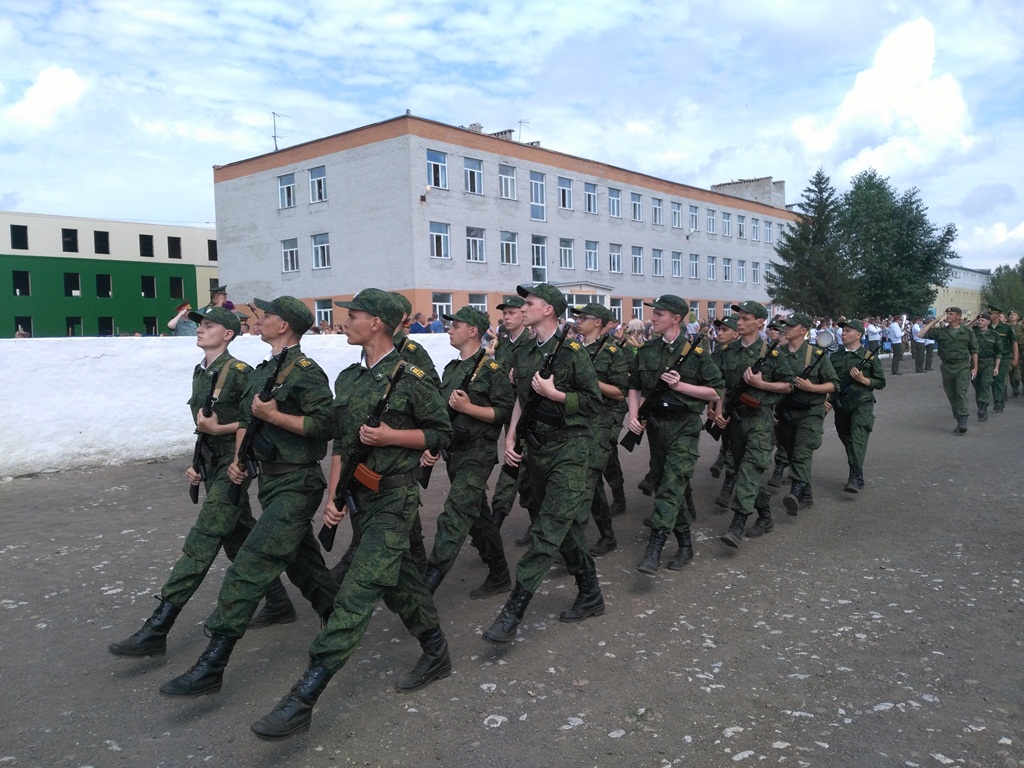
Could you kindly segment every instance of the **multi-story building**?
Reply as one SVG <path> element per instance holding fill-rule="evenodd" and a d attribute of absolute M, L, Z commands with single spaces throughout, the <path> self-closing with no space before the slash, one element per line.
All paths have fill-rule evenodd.
<path fill-rule="evenodd" d="M 0 216 L 0 285 L 6 285 L 8 299 L 0 303 L 0 337 L 13 337 L 19 329 L 38 337 L 111 335 L 140 333 L 151 335 L 167 332 L 166 323 L 185 299 L 205 306 L 209 288 L 217 282 L 218 254 L 214 228 L 174 226 L 1 211 Z"/>
<path fill-rule="evenodd" d="M 951 262 L 952 272 L 949 282 L 946 286 L 937 286 L 937 293 L 934 304 L 930 311 L 932 315 L 942 315 L 947 306 L 958 306 L 963 309 L 973 318 L 982 311 L 986 309 L 983 299 L 983 293 L 991 277 L 991 272 L 987 270 L 977 270 L 964 267 L 959 261 Z"/>
<path fill-rule="evenodd" d="M 333 299 L 348 297 L 367 285 L 404 292 L 418 311 L 448 312 L 467 303 L 489 312 L 520 284 L 545 281 L 560 287 L 573 304 L 599 300 L 622 318 L 645 317 L 643 302 L 666 292 L 687 297 L 699 318 L 727 315 L 731 303 L 752 300 L 768 303 L 765 284 L 779 232 L 797 217 L 785 208 L 784 182 L 760 179 L 700 189 L 512 140 L 512 130 L 486 135 L 478 124 L 464 129 L 408 115 L 215 168 L 215 193 L 222 276 L 237 296 L 262 296 L 285 292 L 307 300 L 320 320 L 332 321 Z"/>

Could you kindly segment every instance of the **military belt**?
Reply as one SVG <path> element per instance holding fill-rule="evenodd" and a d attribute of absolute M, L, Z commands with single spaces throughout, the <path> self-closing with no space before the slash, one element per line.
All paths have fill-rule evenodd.
<path fill-rule="evenodd" d="M 533 441 L 538 445 L 542 445 L 552 442 L 559 442 L 579 437 L 592 436 L 593 433 L 589 426 L 578 426 L 576 427 L 569 427 L 542 433 L 532 432 Z"/>
<path fill-rule="evenodd" d="M 260 468 L 261 474 L 268 475 L 281 475 L 315 466 L 314 464 L 301 464 L 287 463 L 265 462 L 260 462 Z"/>
<path fill-rule="evenodd" d="M 381 476 L 378 482 L 378 491 L 385 491 L 416 484 L 419 480 L 422 471 L 418 467 L 406 472 L 385 476 Z"/>
<path fill-rule="evenodd" d="M 496 447 L 496 438 L 486 437 L 487 436 L 464 441 L 454 440 L 449 448 L 449 452 L 464 452 L 470 450 L 474 450 L 482 448 Z"/>

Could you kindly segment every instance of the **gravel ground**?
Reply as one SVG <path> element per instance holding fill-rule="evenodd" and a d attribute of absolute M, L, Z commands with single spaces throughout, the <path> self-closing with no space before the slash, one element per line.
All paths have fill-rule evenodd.
<path fill-rule="evenodd" d="M 1013 452 L 1024 416 L 1024 397 L 958 438 L 936 372 L 895 378 L 879 396 L 863 494 L 845 495 L 846 459 L 830 422 L 815 464 L 815 508 L 787 518 L 777 491 L 775 532 L 734 552 L 717 541 L 729 520 L 710 503 L 718 487 L 708 472 L 715 448 L 707 437 L 696 473 L 696 561 L 685 570 L 648 577 L 634 571 L 647 538 L 641 522 L 651 506 L 635 487 L 647 460 L 645 446 L 624 458 L 630 510 L 615 520 L 620 549 L 598 560 L 608 613 L 578 625 L 561 624 L 556 616 L 574 600 L 575 584 L 563 569 L 555 569 L 534 597 L 516 643 L 496 651 L 480 638 L 503 600 L 471 601 L 466 595 L 486 571 L 468 547 L 436 596 L 456 668 L 452 676 L 409 696 L 394 692 L 392 682 L 418 659 L 418 645 L 388 610 L 378 609 L 361 648 L 320 698 L 310 732 L 276 745 L 256 740 L 247 726 L 272 708 L 301 672 L 319 622 L 292 586 L 300 621 L 247 634 L 236 649 L 221 693 L 185 702 L 159 697 L 158 685 L 188 668 L 207 644 L 201 624 L 212 608 L 227 561 L 222 558 L 177 622 L 165 657 L 139 661 L 113 658 L 105 646 L 134 632 L 151 611 L 194 515 L 182 473 L 188 458 L 21 478 L 1 484 L 0 632 L 0 766 L 493 766 L 1013 766 L 1024 765 L 1022 702 L 1022 479 Z M 424 497 L 424 523 L 429 535 L 447 487 L 442 471 Z M 504 528 L 511 563 L 522 552 L 510 543 L 525 528 L 525 512 L 517 509 Z M 348 542 L 345 524 L 330 565 Z"/>

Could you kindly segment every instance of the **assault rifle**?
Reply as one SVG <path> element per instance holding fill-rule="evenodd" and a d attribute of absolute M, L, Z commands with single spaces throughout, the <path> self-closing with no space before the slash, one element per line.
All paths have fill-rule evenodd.
<path fill-rule="evenodd" d="M 747 395 L 749 385 L 742 377 L 726 394 L 722 412 L 731 418 L 736 407 L 741 403 L 759 407 L 760 403 Z M 767 345 L 764 354 L 749 368 L 753 373 L 759 372 L 761 368 L 781 341 L 781 337 Z M 705 421 L 704 428 L 716 441 L 720 439 L 725 429 L 718 426 L 711 417 Z M 756 406 L 751 404 L 756 402 Z"/>
<path fill-rule="evenodd" d="M 832 399 L 835 404 L 841 406 L 843 398 L 850 395 L 853 378 L 849 370 L 848 370 L 841 381 L 838 391 L 832 395 Z M 870 361 L 875 358 L 878 352 L 882 350 L 880 345 L 875 351 L 865 347 L 866 351 L 865 357 L 862 359 L 862 363 Z M 854 366 L 859 368 L 861 366 Z"/>
<path fill-rule="evenodd" d="M 530 394 L 525 405 L 522 409 L 516 428 L 514 443 L 514 451 L 521 455 L 524 449 L 524 436 L 535 449 L 541 445 L 532 432 L 537 420 L 537 410 L 545 398 L 535 390 L 531 389 Z M 565 323 L 554 335 L 555 343 L 552 349 L 544 356 L 539 373 L 542 378 L 547 379 L 553 375 L 554 363 L 568 335 L 569 324 Z M 514 467 L 506 463 L 502 467 L 502 471 L 512 478 L 517 478 L 520 470 L 519 465 Z"/>
<path fill-rule="evenodd" d="M 205 458 L 203 454 L 205 449 L 208 435 L 202 432 L 198 434 L 195 444 L 192 461 L 192 467 L 200 476 L 202 483 L 208 479 L 208 472 Z M 209 418 L 213 412 L 213 406 L 216 401 L 215 390 L 219 369 L 214 369 L 209 373 L 211 386 L 201 411 L 205 417 Z M 189 489 L 190 498 L 193 504 L 197 504 L 199 496 L 199 485 L 190 484 Z"/>
<path fill-rule="evenodd" d="M 487 360 L 486 356 L 482 348 L 477 354 L 479 357 L 476 364 L 471 368 L 457 389 L 465 392 Z M 434 465 L 421 467 L 421 473 L 419 482 L 423 489 L 427 489 L 429 484 Z M 458 414 L 449 407 L 448 410 L 448 415 L 454 426 L 454 418 Z M 448 451 L 441 448 L 440 455 L 446 462 L 448 459 Z"/>
<path fill-rule="evenodd" d="M 253 445 L 265 425 L 264 421 L 252 415 L 238 452 L 239 463 L 244 465 L 248 475 L 254 478 L 259 474 L 259 469 L 254 456 Z M 257 395 L 262 402 L 268 402 L 276 385 L 276 380 L 282 368 L 288 349 L 286 348 L 273 358 L 276 364 L 272 375 L 267 378 L 262 389 Z M 241 497 L 241 484 L 232 484 L 228 490 L 228 500 L 233 505 L 238 505 Z"/>
<path fill-rule="evenodd" d="M 354 478 L 358 478 L 359 482 L 372 490 L 376 490 L 381 477 L 364 465 L 372 448 L 359 441 L 357 436 L 357 442 L 341 466 L 341 474 L 335 491 L 334 504 L 339 509 L 346 505 L 352 514 L 357 512 L 350 488 Z M 407 362 L 403 360 L 398 362 L 392 374 L 388 379 L 388 384 L 384 393 L 373 409 L 364 423 L 370 427 L 379 427 L 389 401 L 405 371 Z M 325 522 L 318 533 L 318 539 L 326 551 L 332 551 L 338 525 L 331 526 Z"/>
<path fill-rule="evenodd" d="M 602 335 L 594 351 L 590 353 L 590 358 L 592 362 L 596 360 L 597 357 L 607 342 L 610 336 L 611 335 L 607 333 Z"/>
<path fill-rule="evenodd" d="M 828 349 L 834 341 L 834 336 L 830 331 L 822 330 L 818 332 L 812 347 L 812 359 L 797 377 L 806 379 L 826 355 Z M 812 405 L 802 404 L 795 400 L 796 391 L 794 390 L 781 401 L 777 410 L 778 416 L 787 422 L 793 420 L 786 409 L 801 410 L 808 410 Z"/>
<path fill-rule="evenodd" d="M 669 385 L 659 377 L 654 389 L 639 408 L 637 418 L 641 422 L 649 422 L 656 430 L 660 425 L 653 413 L 655 403 L 660 402 L 670 389 Z M 698 346 L 703 338 L 704 334 L 698 334 L 685 350 L 665 371 L 673 370 L 679 372 L 693 352 Z M 637 434 L 628 430 L 619 444 L 630 453 L 642 441 L 642 434 Z"/>

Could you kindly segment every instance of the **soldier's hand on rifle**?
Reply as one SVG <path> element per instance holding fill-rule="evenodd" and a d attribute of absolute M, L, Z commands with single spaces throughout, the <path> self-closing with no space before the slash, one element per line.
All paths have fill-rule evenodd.
<path fill-rule="evenodd" d="M 239 461 L 237 455 L 227 469 L 227 473 L 230 480 L 235 484 L 241 484 L 248 477 L 245 465 Z"/>
<path fill-rule="evenodd" d="M 669 369 L 662 373 L 660 378 L 671 388 L 681 380 L 679 372 L 673 369 Z"/>
<path fill-rule="evenodd" d="M 427 450 L 421 455 L 420 465 L 426 467 L 431 467 L 436 464 L 440 457 L 440 451 L 438 454 L 434 454 Z"/>
<path fill-rule="evenodd" d="M 213 435 L 217 434 L 215 427 L 219 426 L 219 420 L 215 411 L 209 417 L 205 416 L 201 408 L 197 413 L 196 420 L 197 432 Z"/>
<path fill-rule="evenodd" d="M 825 410 L 826 414 L 830 412 L 833 408 L 832 403 L 830 398 L 826 398 L 825 403 Z"/>
<path fill-rule="evenodd" d="M 644 433 L 646 424 L 638 419 L 636 418 L 630 418 L 627 423 L 626 426 L 629 431 L 640 436 Z"/>
<path fill-rule="evenodd" d="M 854 367 L 850 369 L 849 373 L 852 379 L 857 382 L 861 384 L 866 386 L 870 385 L 870 381 L 867 377 L 863 375 L 859 368 Z"/>
<path fill-rule="evenodd" d="M 364 424 L 360 427 L 359 434 L 359 440 L 365 445 L 373 447 L 396 445 L 393 435 L 395 431 L 385 423 L 381 423 L 378 427 L 372 427 Z"/>
<path fill-rule="evenodd" d="M 729 419 L 724 417 L 722 410 L 723 406 L 722 400 L 719 400 L 708 403 L 708 417 L 719 427 L 724 429 L 729 424 Z"/>
<path fill-rule="evenodd" d="M 511 440 L 506 438 L 504 455 L 505 463 L 513 467 L 518 467 L 522 461 L 522 454 L 517 453 L 514 449 L 514 433 Z"/>
<path fill-rule="evenodd" d="M 332 527 L 337 526 L 343 518 L 347 515 L 348 511 L 347 506 L 343 505 L 341 509 L 337 508 L 333 499 L 328 499 L 324 511 L 323 518 L 325 523 Z"/>
<path fill-rule="evenodd" d="M 531 382 L 532 389 L 547 399 L 556 399 L 559 392 L 555 386 L 554 377 L 543 378 L 538 371 L 534 376 Z"/>
<path fill-rule="evenodd" d="M 274 415 L 279 412 L 277 401 L 273 398 L 265 402 L 259 398 L 259 394 L 253 397 L 252 408 L 252 415 L 269 424 L 273 424 Z"/>
<path fill-rule="evenodd" d="M 451 409 L 459 413 L 467 413 L 467 406 L 472 405 L 470 398 L 466 392 L 457 389 L 452 392 L 449 399 L 448 404 Z"/>
<path fill-rule="evenodd" d="M 753 368 L 748 368 L 744 371 L 743 378 L 747 384 L 756 388 L 761 388 L 761 386 L 764 382 L 763 376 L 760 371 L 756 372 L 751 369 Z"/>
<path fill-rule="evenodd" d="M 186 468 L 185 473 L 187 478 L 192 485 L 197 486 L 201 483 L 201 476 L 191 465 Z"/>
<path fill-rule="evenodd" d="M 795 377 L 795 386 L 799 389 L 806 391 L 811 391 L 814 385 L 811 381 L 805 378 L 799 377 Z"/>

